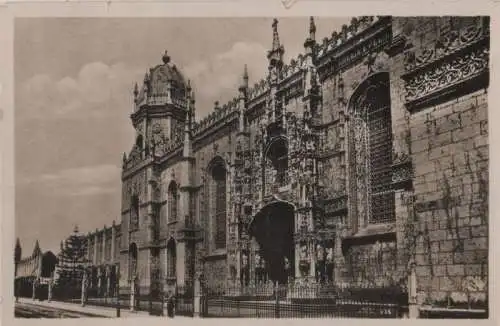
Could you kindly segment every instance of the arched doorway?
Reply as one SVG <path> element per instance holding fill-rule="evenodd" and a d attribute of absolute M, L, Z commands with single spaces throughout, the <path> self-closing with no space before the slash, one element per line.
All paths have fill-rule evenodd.
<path fill-rule="evenodd" d="M 287 202 L 281 201 L 276 201 L 267 205 L 258 212 L 253 219 L 250 225 L 249 233 L 255 239 L 259 246 L 259 254 L 264 260 L 265 271 L 269 280 L 282 284 L 286 284 L 290 278 L 294 278 L 295 270 L 294 218 L 294 206 Z"/>

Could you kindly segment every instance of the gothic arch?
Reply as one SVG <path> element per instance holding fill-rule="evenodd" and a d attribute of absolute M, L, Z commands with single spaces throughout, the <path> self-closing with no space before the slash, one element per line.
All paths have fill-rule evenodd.
<path fill-rule="evenodd" d="M 365 227 L 369 224 L 375 224 L 393 222 L 395 217 L 394 206 L 394 195 L 392 191 L 392 129 L 389 72 L 377 72 L 367 77 L 355 90 L 349 100 L 348 105 L 349 118 L 348 123 L 348 151 L 348 182 L 349 214 L 352 225 L 355 230 Z"/>
<path fill-rule="evenodd" d="M 168 218 L 168 222 L 172 222 L 177 221 L 178 215 L 178 201 L 179 197 L 178 190 L 178 186 L 177 184 L 173 179 L 169 184 L 167 191 Z"/>
<path fill-rule="evenodd" d="M 227 196 L 228 182 L 228 166 L 222 157 L 216 155 L 210 162 L 207 167 L 207 171 L 209 190 L 208 194 L 209 202 L 209 215 L 211 218 L 211 237 L 213 241 L 215 249 L 222 249 L 226 247 L 228 206 Z"/>

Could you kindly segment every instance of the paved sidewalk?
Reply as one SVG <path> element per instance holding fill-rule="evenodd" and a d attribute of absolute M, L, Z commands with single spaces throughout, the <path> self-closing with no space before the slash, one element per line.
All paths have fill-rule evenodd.
<path fill-rule="evenodd" d="M 69 311 L 82 313 L 91 314 L 101 317 L 110 318 L 116 318 L 116 308 L 108 307 L 101 307 L 97 306 L 87 305 L 83 307 L 79 304 L 56 301 L 50 301 L 52 302 L 45 301 L 33 300 L 29 298 L 19 298 L 19 303 L 31 305 L 36 305 L 41 307 L 45 307 L 55 309 L 60 309 Z M 157 316 L 150 316 L 148 312 L 144 311 L 140 311 L 132 312 L 127 309 L 120 309 L 120 318 L 135 318 L 139 317 L 154 318 L 162 318 Z M 175 319 L 184 319 L 186 318 L 191 319 L 193 318 L 181 316 L 176 316 Z"/>

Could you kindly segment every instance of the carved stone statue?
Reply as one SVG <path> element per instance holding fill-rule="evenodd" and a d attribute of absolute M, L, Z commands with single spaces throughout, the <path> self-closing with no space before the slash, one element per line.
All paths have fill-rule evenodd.
<path fill-rule="evenodd" d="M 300 251 L 299 256 L 302 261 L 306 261 L 307 259 L 307 244 L 306 246 L 305 244 L 300 247 Z"/>
<path fill-rule="evenodd" d="M 327 248 L 327 253 L 326 257 L 327 263 L 333 263 L 334 257 L 334 253 L 333 248 L 329 247 L 331 248 Z"/>

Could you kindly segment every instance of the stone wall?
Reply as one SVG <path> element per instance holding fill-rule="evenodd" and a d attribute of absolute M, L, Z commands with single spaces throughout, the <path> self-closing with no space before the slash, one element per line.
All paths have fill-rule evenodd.
<path fill-rule="evenodd" d="M 414 183 L 416 220 L 418 221 L 420 234 L 416 249 L 416 261 L 420 300 L 443 301 L 450 299 L 454 301 L 467 302 L 467 294 L 478 301 L 486 298 L 488 262 L 488 158 L 487 95 L 483 90 L 416 113 L 411 118 L 412 156 L 415 174 Z"/>

